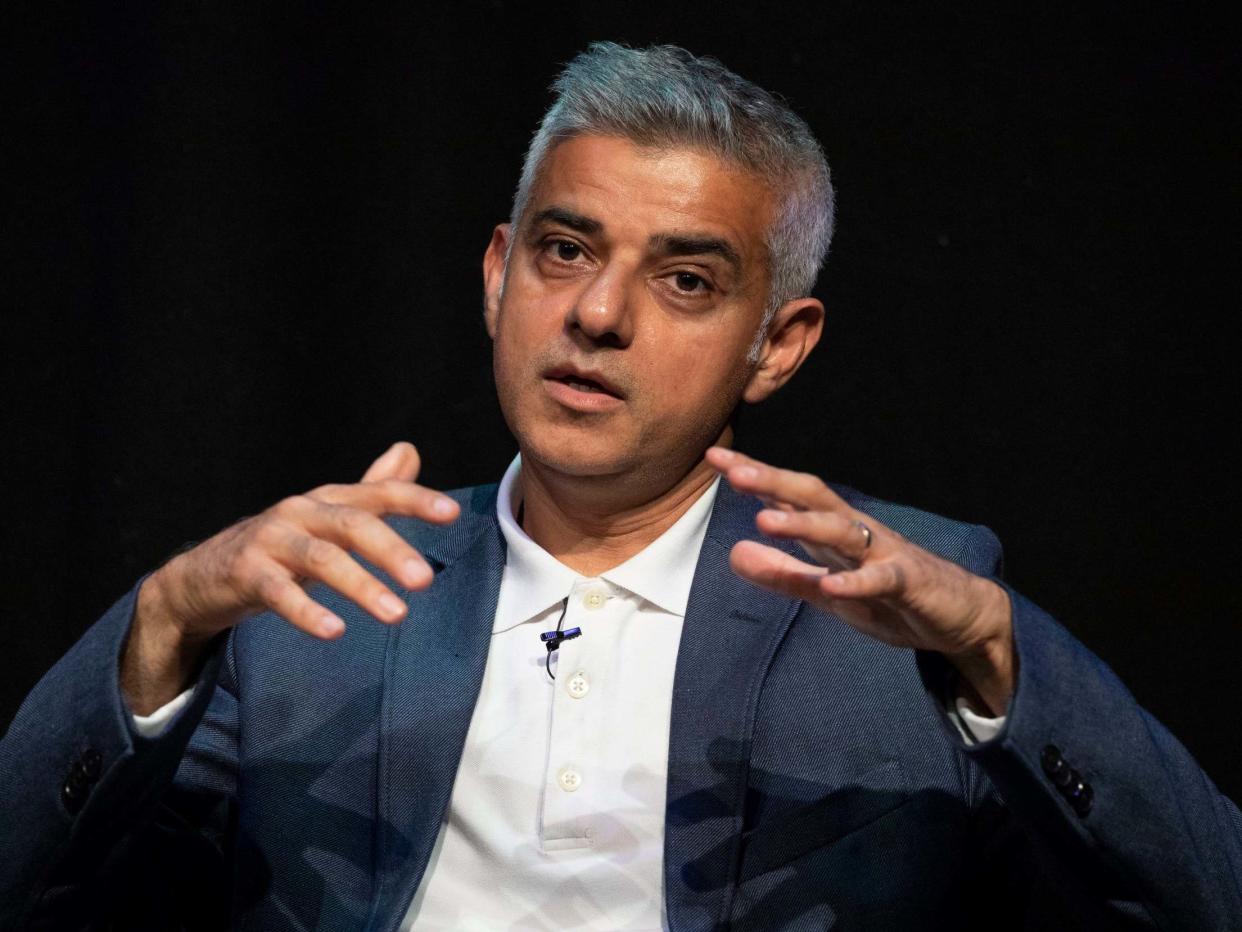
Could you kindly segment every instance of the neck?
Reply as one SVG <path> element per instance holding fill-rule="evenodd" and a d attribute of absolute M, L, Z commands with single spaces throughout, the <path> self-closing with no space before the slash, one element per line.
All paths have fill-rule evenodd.
<path fill-rule="evenodd" d="M 518 480 L 522 504 L 521 524 L 526 533 L 557 560 L 584 576 L 596 576 L 630 559 L 671 527 L 711 485 L 718 474 L 701 456 L 672 482 L 655 480 L 626 482 L 614 476 L 590 477 L 566 476 L 524 456 Z M 727 443 L 732 437 L 722 436 L 720 443 Z"/>

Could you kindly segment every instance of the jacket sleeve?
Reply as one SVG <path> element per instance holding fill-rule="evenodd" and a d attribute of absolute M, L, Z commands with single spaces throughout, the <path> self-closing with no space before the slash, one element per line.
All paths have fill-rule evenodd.
<path fill-rule="evenodd" d="M 1111 669 L 1040 608 L 998 579 L 1010 596 L 1018 663 L 1017 683 L 1002 729 L 991 740 L 969 745 L 946 719 L 946 730 L 991 787 L 980 794 L 982 819 L 994 828 L 984 847 L 1024 849 L 1020 858 L 988 857 L 992 867 L 1045 873 L 1039 896 L 1053 895 L 1089 928 L 1184 930 L 1189 931 L 1242 929 L 1242 813 L 1221 793 L 1180 742 L 1141 707 Z M 920 654 L 918 660 L 926 688 L 941 697 L 950 677 L 947 664 L 938 655 Z M 1026 877 L 998 877 L 995 890 L 1031 890 Z M 1030 901 L 1027 911 L 1038 912 L 1041 904 Z"/>
<path fill-rule="evenodd" d="M 75 929 L 99 927 L 144 928 L 196 897 L 186 884 L 219 883 L 213 902 L 227 886 L 225 855 L 236 789 L 237 755 L 237 712 L 230 639 L 225 633 L 213 644 L 198 676 L 191 700 L 156 738 L 139 735 L 119 687 L 119 661 L 130 626 L 140 582 L 89 629 L 27 696 L 0 745 L 0 852 L 0 929 Z M 204 927 L 210 927 L 207 914 L 198 913 Z"/>

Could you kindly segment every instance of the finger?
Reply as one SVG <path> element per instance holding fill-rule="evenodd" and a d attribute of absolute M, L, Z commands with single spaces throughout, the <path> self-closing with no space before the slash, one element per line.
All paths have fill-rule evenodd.
<path fill-rule="evenodd" d="M 325 639 L 334 639 L 344 634 L 345 626 L 342 620 L 309 597 L 305 591 L 291 579 L 287 569 L 272 562 L 260 571 L 254 583 L 255 594 L 265 606 L 295 626 L 317 637 Z"/>
<path fill-rule="evenodd" d="M 898 599 L 906 592 L 907 576 L 898 560 L 891 560 L 867 564 L 857 569 L 833 574 L 817 581 L 822 594 L 830 598 L 851 600 L 866 599 Z"/>
<path fill-rule="evenodd" d="M 823 567 L 807 563 L 775 548 L 753 541 L 742 541 L 734 545 L 730 553 L 730 564 L 735 573 L 754 584 L 802 599 L 820 599 L 819 582 L 828 571 Z"/>
<path fill-rule="evenodd" d="M 299 577 L 321 581 L 360 606 L 382 622 L 390 623 L 398 621 L 406 614 L 406 604 L 377 579 L 365 570 L 339 546 L 327 540 L 296 532 L 290 534 L 282 548 L 275 554 L 278 560 Z"/>
<path fill-rule="evenodd" d="M 792 471 L 772 466 L 738 452 L 720 447 L 711 447 L 705 456 L 709 463 L 722 472 L 736 490 L 762 498 L 786 503 L 799 510 L 852 511 L 822 480 L 811 474 Z"/>
<path fill-rule="evenodd" d="M 365 482 L 376 481 L 390 476 L 400 456 L 400 453 L 395 443 L 376 459 L 372 463 L 364 473 L 360 481 Z"/>
<path fill-rule="evenodd" d="M 796 511 L 800 510 L 793 505 L 765 495 L 756 496 L 761 502 L 765 508 L 783 511 Z"/>
<path fill-rule="evenodd" d="M 432 523 L 445 524 L 453 522 L 459 516 L 460 508 L 451 497 L 412 482 L 398 479 L 383 479 L 352 485 L 329 484 L 313 490 L 305 496 L 321 503 L 352 506 L 377 514 L 389 514 L 416 517 Z"/>
<path fill-rule="evenodd" d="M 368 511 L 345 505 L 335 505 L 317 502 L 303 516 L 299 524 L 312 536 L 326 539 L 346 550 L 354 551 L 373 564 L 384 569 L 394 579 L 410 589 L 423 590 L 431 584 L 434 574 L 422 555 L 386 523 Z"/>
<path fill-rule="evenodd" d="M 362 478 L 362 482 L 375 482 L 388 479 L 397 479 L 411 482 L 416 479 L 421 467 L 420 457 L 415 446 L 407 441 L 399 441 L 392 446 L 371 465 Z"/>
<path fill-rule="evenodd" d="M 764 533 L 772 537 L 798 540 L 816 560 L 838 564 L 838 568 L 856 565 L 874 551 L 870 538 L 857 520 L 835 512 L 807 511 L 796 511 L 765 509 L 756 514 L 756 526 Z M 836 556 L 837 560 L 824 560 L 825 556 Z M 825 555 L 824 548 L 832 552 Z"/>

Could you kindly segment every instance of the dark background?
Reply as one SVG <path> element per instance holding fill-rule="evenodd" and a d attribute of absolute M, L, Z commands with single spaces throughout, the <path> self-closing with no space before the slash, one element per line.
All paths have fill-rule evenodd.
<path fill-rule="evenodd" d="M 1238 208 L 1236 55 L 1224 24 L 1184 12 L 1098 14 L 1087 4 L 1015 14 L 880 4 L 787 4 L 734 13 L 712 5 L 605 8 L 497 2 L 445 8 L 269 5 L 30 5 L 3 14 L 3 509 L 0 723 L 7 723 L 34 682 L 141 573 L 171 551 L 297 490 L 356 477 L 394 439 L 412 438 L 424 453 L 426 482 L 445 487 L 496 480 L 514 451 L 495 402 L 480 309 L 479 261 L 493 224 L 505 218 L 523 152 L 558 67 L 592 39 L 681 43 L 788 97 L 823 140 L 839 191 L 839 231 L 817 292 L 829 308 L 826 340 L 790 387 L 743 422 L 741 448 L 887 497 L 993 527 L 1007 544 L 1008 577 L 1104 657 L 1234 798 L 1242 798 L 1242 732 L 1234 690 L 1239 649 L 1237 506 L 1227 439 L 1236 434 L 1239 374 L 1231 340 Z"/>

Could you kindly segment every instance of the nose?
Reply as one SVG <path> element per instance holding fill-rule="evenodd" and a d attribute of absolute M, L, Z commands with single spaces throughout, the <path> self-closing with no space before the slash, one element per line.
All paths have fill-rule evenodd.
<path fill-rule="evenodd" d="M 578 330 L 596 344 L 620 348 L 629 345 L 633 337 L 633 325 L 625 278 L 617 269 L 606 269 L 591 278 L 577 297 L 567 314 L 566 325 L 571 331 Z"/>

